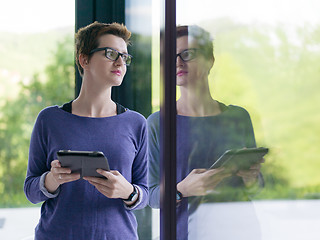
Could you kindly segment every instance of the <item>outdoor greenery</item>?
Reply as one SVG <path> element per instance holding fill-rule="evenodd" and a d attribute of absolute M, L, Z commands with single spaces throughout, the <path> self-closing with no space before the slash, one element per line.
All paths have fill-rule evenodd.
<path fill-rule="evenodd" d="M 258 146 L 269 146 L 270 150 L 262 169 L 266 186 L 255 198 L 259 199 L 282 199 L 319 198 L 320 188 L 320 176 L 318 172 L 320 165 L 320 151 L 319 147 L 320 137 L 320 111 L 317 103 L 320 102 L 320 96 L 317 92 L 320 88 L 320 26 L 306 26 L 288 29 L 283 26 L 239 25 L 229 20 L 224 19 L 202 25 L 210 30 L 215 38 L 214 44 L 216 61 L 209 78 L 212 95 L 217 99 L 227 104 L 233 104 L 245 107 L 252 117 Z M 23 192 L 23 184 L 26 173 L 30 135 L 37 115 L 42 108 L 51 105 L 58 105 L 70 100 L 74 97 L 74 69 L 73 38 L 66 34 L 69 37 L 60 38 L 54 51 L 50 51 L 50 60 L 46 65 L 45 70 L 35 69 L 31 79 L 21 82 L 15 90 L 15 94 L 11 96 L 12 84 L 0 81 L 2 93 L 6 94 L 6 98 L 0 97 L 0 207 L 31 206 Z M 19 58 L 14 51 L 14 47 L 10 47 L 13 56 L 6 61 L 1 60 L 0 69 L 10 69 L 9 62 L 17 63 Z M 153 104 L 158 102 L 159 84 L 153 84 Z M 39 52 L 34 46 L 29 56 L 31 60 L 42 56 L 43 51 Z M 0 44 L 0 51 L 7 47 Z M 31 69 L 24 68 L 25 74 Z M 28 63 L 24 61 L 21 67 Z M 154 67 L 154 71 L 160 72 Z"/>
<path fill-rule="evenodd" d="M 74 97 L 74 73 L 73 40 L 71 37 L 67 37 L 57 44 L 57 50 L 53 54 L 52 62 L 45 68 L 44 73 L 35 73 L 29 83 L 25 85 L 21 83 L 19 95 L 13 99 L 7 99 L 5 103 L 1 108 L 0 138 L 0 207 L 8 207 L 29 205 L 23 191 L 23 186 L 26 173 L 29 143 L 31 133 L 35 119 L 41 109 L 47 106 L 59 104 L 69 101 Z"/>
<path fill-rule="evenodd" d="M 233 104 L 245 107 L 249 112 L 253 121 L 258 146 L 265 146 L 270 148 L 270 152 L 266 157 L 266 162 L 262 168 L 266 182 L 266 187 L 257 198 L 318 198 L 320 191 L 320 176 L 318 172 L 320 165 L 319 149 L 320 135 L 320 111 L 317 103 L 320 102 L 320 96 L 317 92 L 320 88 L 320 25 L 306 25 L 298 27 L 286 26 L 247 25 L 235 24 L 227 20 L 221 20 L 207 27 L 215 34 L 215 49 L 216 61 L 214 69 L 210 76 L 211 89 L 214 97 L 228 104 Z"/>

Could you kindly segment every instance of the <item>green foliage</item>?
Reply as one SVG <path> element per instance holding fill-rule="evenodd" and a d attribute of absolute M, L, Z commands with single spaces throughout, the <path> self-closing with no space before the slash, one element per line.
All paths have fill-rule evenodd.
<path fill-rule="evenodd" d="M 26 173 L 29 142 L 33 125 L 36 117 L 40 110 L 49 105 L 61 104 L 73 98 L 74 94 L 74 73 L 73 40 L 71 37 L 67 37 L 63 40 L 57 43 L 57 49 L 53 54 L 51 63 L 45 69 L 44 74 L 35 74 L 30 83 L 21 86 L 21 90 L 17 99 L 8 99 L 1 108 L 0 141 L 0 207 L 24 206 L 29 204 L 24 195 L 23 190 L 23 185 Z"/>
<path fill-rule="evenodd" d="M 130 47 L 129 52 L 134 56 L 133 63 L 130 68 L 127 74 L 130 73 L 131 79 L 130 79 L 132 86 L 132 94 L 138 94 L 141 96 L 137 97 L 136 96 L 132 98 L 134 100 L 132 108 L 134 107 L 134 109 L 146 117 L 148 117 L 150 113 L 151 106 L 151 102 L 145 99 L 151 99 L 151 81 L 150 83 L 151 75 L 151 70 L 150 72 L 151 64 L 151 54 L 149 50 L 151 47 L 151 39 L 150 37 L 137 34 L 132 34 L 131 40 L 134 44 Z M 123 84 L 128 84 L 125 80 Z"/>
<path fill-rule="evenodd" d="M 67 34 L 68 35 L 72 36 L 74 30 L 71 26 L 70 28 L 54 30 L 47 32 L 40 33 L 24 34 L 5 32 L 0 32 L 0 63 L 1 69 L 5 69 L 11 72 L 19 73 L 21 75 L 25 77 L 30 76 L 36 72 L 42 72 L 48 63 L 49 59 L 56 50 L 56 43 L 63 40 Z"/>
<path fill-rule="evenodd" d="M 262 168 L 265 181 L 265 188 L 254 197 L 258 199 L 280 199 L 319 198 L 320 188 L 320 176 L 318 172 L 320 165 L 320 150 L 318 144 L 320 140 L 320 113 L 318 105 L 320 98 L 318 91 L 320 87 L 320 26 L 307 26 L 289 30 L 282 26 L 277 27 L 238 25 L 229 20 L 220 20 L 207 26 L 215 36 L 215 53 L 216 61 L 213 69 L 209 77 L 210 85 L 213 97 L 225 103 L 243 106 L 248 110 L 252 118 L 258 145 L 269 147 L 270 151 Z M 41 109 L 47 106 L 56 104 L 60 105 L 74 97 L 74 72 L 73 39 L 69 37 L 58 43 L 57 48 L 53 53 L 51 62 L 45 69 L 44 73 L 38 72 L 28 84 L 22 84 L 17 98 L 9 98 L 0 104 L 0 207 L 8 207 L 30 205 L 23 194 L 23 184 L 26 172 L 29 143 L 31 132 L 36 116 Z M 15 61 L 14 55 L 22 54 L 22 48 L 27 45 L 16 40 L 8 47 L 13 55 L 0 61 L 0 66 L 7 66 L 7 62 Z M 159 84 L 153 83 L 154 93 L 153 100 L 157 105 L 159 101 Z M 144 71 L 142 65 L 137 65 L 133 71 L 133 79 L 138 79 L 139 74 Z M 30 67 L 31 59 L 26 58 L 21 65 L 26 73 Z M 25 49 L 36 53 L 46 45 L 45 40 L 39 43 L 39 48 Z M 149 61 L 151 56 L 135 55 L 135 62 L 140 58 Z M 0 35 L 0 43 L 10 42 L 6 36 Z M 149 47 L 149 41 L 139 43 L 139 47 Z M 144 87 L 145 80 L 140 80 L 137 87 Z M 0 54 L 4 53 L 4 44 L 0 45 Z M 155 67 L 153 71 L 159 73 L 159 69 Z M 19 49 L 18 53 L 13 53 L 15 48 Z M 153 58 L 157 55 L 153 49 Z M 158 58 L 151 60 L 158 62 Z"/>
<path fill-rule="evenodd" d="M 320 140 L 320 113 L 318 104 L 320 96 L 317 92 L 320 88 L 320 47 L 319 43 L 320 33 L 320 25 L 291 28 L 280 26 L 275 27 L 256 25 L 249 26 L 236 24 L 228 20 L 221 20 L 215 25 L 221 27 L 207 26 L 211 31 L 216 33 L 215 42 L 215 50 L 216 62 L 210 77 L 211 90 L 215 98 L 224 102 L 245 107 L 249 112 L 252 118 L 256 134 L 257 144 L 269 147 L 271 151 L 267 156 L 262 168 L 266 179 L 266 189 L 262 197 L 267 198 L 301 198 L 308 195 L 306 191 L 313 190 L 319 193 L 320 179 L 318 172 L 320 165 L 320 150 L 318 144 Z M 316 192 L 313 196 L 318 196 Z"/>

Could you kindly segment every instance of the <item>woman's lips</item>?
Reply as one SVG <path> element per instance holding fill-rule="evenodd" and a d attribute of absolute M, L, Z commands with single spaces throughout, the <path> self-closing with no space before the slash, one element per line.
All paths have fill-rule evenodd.
<path fill-rule="evenodd" d="M 182 70 L 181 70 L 177 72 L 177 76 L 179 76 L 179 77 L 187 74 L 189 72 Z"/>
<path fill-rule="evenodd" d="M 113 73 L 119 76 L 121 76 L 121 71 L 117 70 L 113 71 L 110 71 Z"/>

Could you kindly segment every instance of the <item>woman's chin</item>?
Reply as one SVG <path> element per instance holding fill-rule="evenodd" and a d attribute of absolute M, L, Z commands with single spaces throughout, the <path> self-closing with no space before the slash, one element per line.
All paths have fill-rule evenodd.
<path fill-rule="evenodd" d="M 186 79 L 183 79 L 177 78 L 176 83 L 177 86 L 182 86 L 186 85 L 187 82 Z"/>

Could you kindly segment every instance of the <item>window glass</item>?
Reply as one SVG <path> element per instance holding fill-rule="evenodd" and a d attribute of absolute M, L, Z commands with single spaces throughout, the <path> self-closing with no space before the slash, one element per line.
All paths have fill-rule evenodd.
<path fill-rule="evenodd" d="M 0 239 L 33 239 L 34 229 L 38 221 L 40 212 L 40 205 L 33 205 L 26 198 L 23 191 L 23 187 L 27 166 L 29 142 L 33 125 L 36 117 L 40 110 L 46 106 L 64 103 L 74 97 L 74 68 L 73 43 L 75 10 L 75 2 L 62 0 L 52 1 L 30 0 L 32 1 L 14 0 L 1 3 L 0 12 L 0 112 Z"/>
<path fill-rule="evenodd" d="M 154 30 L 152 23 L 152 13 L 153 1 L 145 0 L 130 0 L 125 2 L 125 22 L 128 29 L 132 32 L 131 40 L 131 44 L 129 51 L 133 56 L 133 61 L 128 71 L 130 75 L 130 81 L 133 87 L 134 93 L 139 92 L 139 96 L 134 96 L 134 104 L 137 110 L 146 117 L 150 116 L 151 108 L 151 104 L 149 101 L 151 93 L 151 79 L 153 76 L 152 71 L 154 55 L 152 51 L 152 34 Z M 138 223 L 138 231 L 139 239 L 144 240 L 153 239 L 156 230 L 153 231 L 152 226 L 153 223 L 152 218 L 152 209 L 148 206 L 141 210 L 136 210 L 135 213 Z"/>
<path fill-rule="evenodd" d="M 182 193 L 188 198 L 177 203 L 177 240 L 188 235 L 188 239 L 290 239 L 314 239 L 319 233 L 316 227 L 320 220 L 318 211 L 320 186 L 320 180 L 318 172 L 319 140 L 319 112 L 318 102 L 320 50 L 319 40 L 320 20 L 317 10 L 320 6 L 318 1 L 309 0 L 256 1 L 252 0 L 240 1 L 231 0 L 223 1 L 212 1 L 208 0 L 192 1 L 177 0 L 177 25 L 190 25 L 188 37 L 179 37 L 177 41 L 177 83 L 181 95 L 177 104 L 177 181 Z M 251 160 L 251 154 L 234 159 L 237 165 L 224 165 L 223 169 L 208 170 L 226 150 L 248 148 L 263 147 L 270 149 L 259 165 L 250 163 L 251 171 L 239 164 Z M 196 48 L 196 58 L 190 60 L 183 57 L 183 50 Z M 209 41 L 212 36 L 213 50 L 206 45 Z"/>

